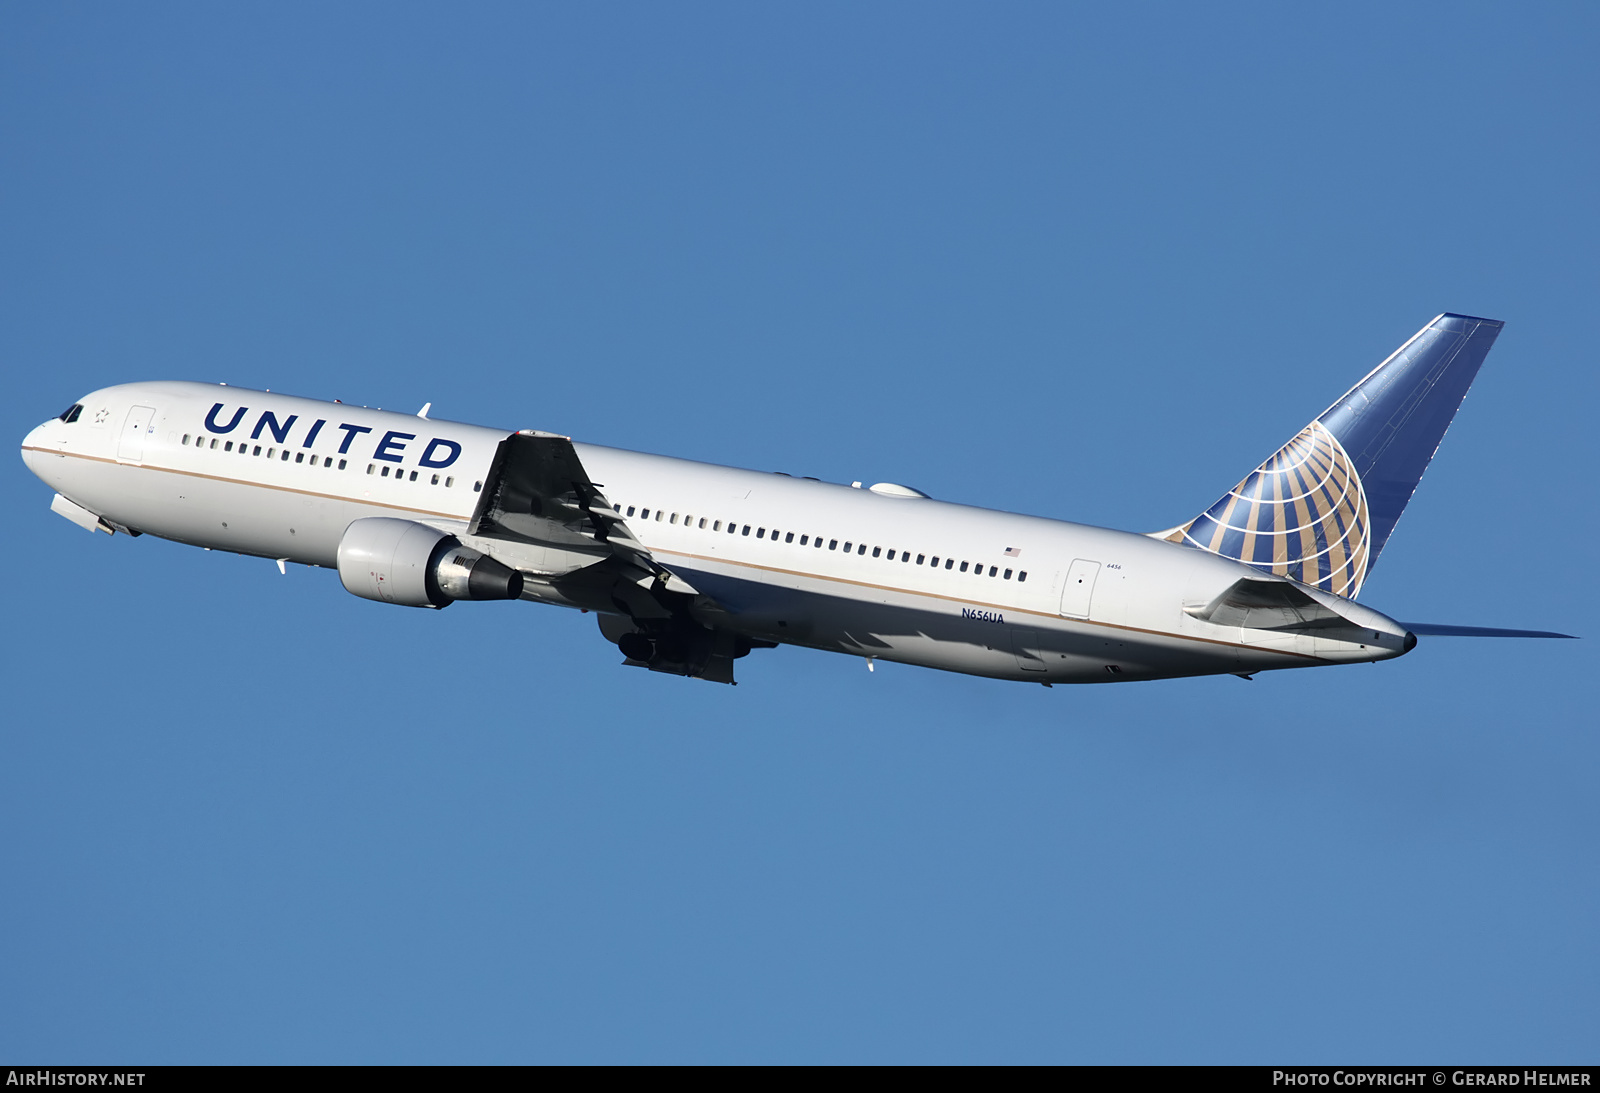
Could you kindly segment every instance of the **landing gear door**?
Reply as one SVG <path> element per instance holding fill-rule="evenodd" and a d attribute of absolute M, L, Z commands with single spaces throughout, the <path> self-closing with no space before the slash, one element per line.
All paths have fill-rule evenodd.
<path fill-rule="evenodd" d="M 1073 561 L 1067 574 L 1060 605 L 1060 614 L 1067 617 L 1086 618 L 1090 615 L 1094 586 L 1102 564 L 1097 561 L 1078 559 Z"/>
<path fill-rule="evenodd" d="M 117 458 L 119 462 L 142 463 L 144 445 L 147 436 L 153 432 L 155 409 L 147 406 L 135 406 L 130 408 L 120 435 Z"/>

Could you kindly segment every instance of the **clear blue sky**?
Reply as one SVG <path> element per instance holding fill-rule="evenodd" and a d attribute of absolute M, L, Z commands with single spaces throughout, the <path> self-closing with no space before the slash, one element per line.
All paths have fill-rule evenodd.
<path fill-rule="evenodd" d="M 1600 837 L 1594 452 L 1600 19 L 1593 5 L 804 4 L 8 4 L 0 12 L 0 413 L 11 441 L 91 388 L 146 378 L 220 381 L 435 415 L 833 480 L 902 480 L 943 498 L 1146 531 L 1197 513 L 1437 312 L 1474 312 L 1508 325 L 1362 597 L 1398 619 L 1567 630 L 1583 643 L 1431 641 L 1396 663 L 1236 678 L 1046 690 L 791 649 L 752 654 L 734 689 L 624 669 L 589 617 L 531 605 L 463 604 L 432 614 L 351 598 L 333 573 L 84 532 L 49 512 L 50 492 L 12 456 L 0 481 L 9 522 L 0 740 L 0 1059 L 34 1062 L 995 1061 L 1595 1061 L 1600 1041 Z"/>

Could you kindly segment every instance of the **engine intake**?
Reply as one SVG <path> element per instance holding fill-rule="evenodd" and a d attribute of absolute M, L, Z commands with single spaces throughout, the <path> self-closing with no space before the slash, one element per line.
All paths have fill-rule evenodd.
<path fill-rule="evenodd" d="M 352 522 L 341 539 L 337 556 L 339 574 L 345 589 L 355 595 L 380 602 L 439 609 L 458 599 L 476 600 L 517 599 L 522 595 L 523 575 L 489 556 L 462 545 L 456 537 L 418 522 L 373 516 Z"/>

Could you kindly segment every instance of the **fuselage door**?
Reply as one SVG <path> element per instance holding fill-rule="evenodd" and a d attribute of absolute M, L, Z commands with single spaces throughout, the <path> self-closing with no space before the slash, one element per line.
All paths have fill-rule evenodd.
<path fill-rule="evenodd" d="M 119 461 L 138 463 L 142 461 L 144 445 L 147 435 L 153 433 L 155 409 L 147 406 L 135 406 L 130 408 L 119 439 L 118 456 Z"/>
<path fill-rule="evenodd" d="M 1045 673 L 1047 667 L 1040 650 L 1039 635 L 1037 631 L 1028 629 L 1011 629 L 1011 636 L 1013 651 L 1019 668 L 1026 671 Z"/>
<path fill-rule="evenodd" d="M 1094 586 L 1102 564 L 1096 561 L 1077 559 L 1071 563 L 1061 597 L 1060 612 L 1063 616 L 1085 618 L 1089 617 Z"/>

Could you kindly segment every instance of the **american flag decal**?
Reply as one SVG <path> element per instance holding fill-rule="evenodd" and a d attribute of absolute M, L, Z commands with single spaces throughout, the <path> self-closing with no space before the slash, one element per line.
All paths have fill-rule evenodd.
<path fill-rule="evenodd" d="M 1021 548 L 1009 547 L 1004 550 L 1004 555 L 1008 557 L 1020 557 L 1021 553 Z"/>

